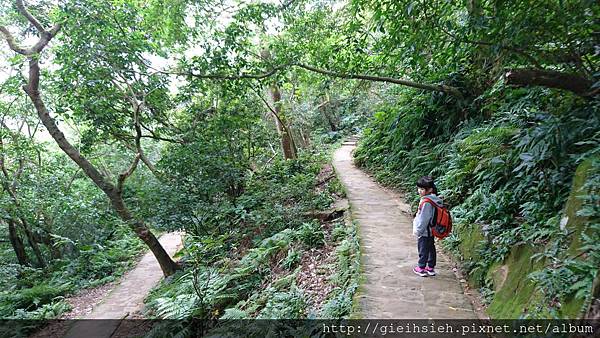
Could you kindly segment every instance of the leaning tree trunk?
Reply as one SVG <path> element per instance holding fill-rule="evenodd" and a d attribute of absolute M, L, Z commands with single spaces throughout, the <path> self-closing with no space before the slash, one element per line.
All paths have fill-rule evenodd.
<path fill-rule="evenodd" d="M 167 276 L 172 275 L 180 267 L 171 258 L 160 243 L 154 234 L 150 230 L 142 220 L 135 219 L 125 205 L 122 196 L 119 192 L 115 191 L 112 196 L 108 196 L 112 205 L 120 217 L 129 224 L 139 238 L 148 246 L 160 265 L 164 275 Z"/>
<path fill-rule="evenodd" d="M 19 45 L 10 32 L 5 26 L 0 25 L 0 32 L 13 51 L 26 57 L 29 62 L 29 72 L 27 84 L 23 88 L 31 100 L 42 123 L 57 144 L 107 196 L 118 214 L 150 248 L 157 260 L 165 276 L 173 274 L 179 267 L 169 256 L 142 220 L 135 219 L 126 207 L 122 197 L 122 184 L 128 175 L 120 176 L 118 186 L 116 186 L 106 177 L 70 144 L 51 116 L 41 97 L 39 90 L 40 73 L 39 62 L 39 55 L 61 28 L 61 24 L 56 24 L 49 30 L 26 9 L 22 0 L 16 0 L 16 6 L 19 13 L 38 31 L 39 39 L 31 48 L 24 48 Z M 140 155 L 139 153 L 134 162 L 137 166 Z M 129 176 L 136 166 L 132 167 L 128 172 Z"/>
<path fill-rule="evenodd" d="M 172 275 L 180 267 L 171 258 L 154 235 L 142 220 L 135 219 L 125 205 L 120 191 L 106 178 L 74 147 L 70 144 L 49 113 L 39 93 L 39 78 L 40 72 L 38 60 L 34 57 L 29 57 L 29 80 L 27 85 L 24 89 L 33 103 L 39 118 L 57 144 L 84 172 L 107 196 L 115 210 L 122 220 L 125 221 L 141 240 L 150 248 L 157 260 L 165 276 Z"/>
<path fill-rule="evenodd" d="M 23 242 L 18 233 L 13 220 L 9 219 L 11 220 L 7 220 L 9 233 L 9 239 L 14 250 L 19 264 L 25 266 L 30 266 L 29 260 L 27 256 Z"/>

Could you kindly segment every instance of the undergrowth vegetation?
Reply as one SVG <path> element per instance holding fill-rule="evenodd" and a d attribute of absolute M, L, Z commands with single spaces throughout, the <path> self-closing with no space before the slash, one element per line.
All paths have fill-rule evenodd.
<path fill-rule="evenodd" d="M 355 225 L 343 216 L 329 221 L 319 221 L 318 215 L 327 213 L 333 201 L 345 195 L 333 172 L 327 172 L 327 157 L 322 153 L 311 154 L 306 152 L 294 160 L 279 160 L 253 173 L 245 182 L 241 194 L 232 200 L 229 217 L 222 217 L 220 225 L 196 234 L 193 225 L 189 230 L 182 253 L 185 269 L 168 278 L 150 294 L 146 301 L 146 317 L 176 319 L 273 319 L 340 318 L 349 317 L 354 310 L 353 297 L 358 286 L 359 252 L 358 239 Z M 314 303 L 301 285 L 302 271 L 308 267 L 304 262 L 315 251 L 329 254 L 331 259 L 319 263 L 319 268 L 336 272 L 324 278 L 333 288 L 325 294 L 324 303 Z M 184 333 L 191 328 L 178 322 L 155 327 L 153 334 L 159 336 L 166 331 Z M 236 332 L 251 332 L 255 335 L 263 334 L 262 329 L 273 330 L 273 327 L 237 327 Z M 216 327 L 209 334 L 217 334 L 223 330 L 231 331 L 231 327 Z"/>
<path fill-rule="evenodd" d="M 313 217 L 328 208 L 334 199 L 344 195 L 336 178 L 328 178 L 326 183 L 318 183 L 318 176 L 326 161 L 324 155 L 303 153 L 297 160 L 278 161 L 250 176 L 244 185 L 243 193 L 232 201 L 231 217 L 223 217 L 223 226 L 214 228 L 213 233 L 188 233 L 184 251 L 185 269 L 168 279 L 150 295 L 147 301 L 148 317 L 180 319 L 190 318 L 223 319 L 275 318 L 286 319 L 311 318 L 338 318 L 348 316 L 352 311 L 352 299 L 358 283 L 358 242 L 354 226 L 343 219 L 338 218 L 328 227 Z M 335 265 L 336 274 L 327 277 L 328 283 L 335 285 L 318 311 L 310 305 L 304 290 L 298 286 L 299 273 L 303 268 L 301 261 L 312 249 L 322 248 L 327 245 L 334 247 L 335 258 L 330 264 Z"/>
<path fill-rule="evenodd" d="M 141 242 L 136 237 L 125 236 L 115 241 L 106 241 L 102 247 L 88 245 L 83 247 L 79 256 L 53 262 L 49 270 L 43 270 L 12 265 L 5 265 L 1 267 L 9 278 L 5 279 L 4 289 L 0 293 L 0 316 L 4 318 L 25 319 L 52 319 L 60 317 L 63 313 L 69 311 L 72 307 L 63 299 L 81 289 L 89 288 L 115 281 L 135 263 L 135 257 L 145 249 Z M 17 276 L 16 282 L 12 283 L 10 276 Z"/>

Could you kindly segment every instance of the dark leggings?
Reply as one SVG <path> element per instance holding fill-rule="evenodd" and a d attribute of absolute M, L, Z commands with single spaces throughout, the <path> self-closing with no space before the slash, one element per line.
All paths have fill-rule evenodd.
<path fill-rule="evenodd" d="M 422 268 L 426 266 L 431 267 L 429 268 L 434 268 L 436 264 L 436 251 L 434 241 L 434 236 L 428 237 L 423 236 L 418 238 L 418 251 L 419 255 L 418 266 Z"/>

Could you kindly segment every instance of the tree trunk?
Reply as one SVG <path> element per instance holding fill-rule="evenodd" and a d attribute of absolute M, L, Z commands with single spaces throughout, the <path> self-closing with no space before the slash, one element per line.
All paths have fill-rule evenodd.
<path fill-rule="evenodd" d="M 20 223 L 25 233 L 27 240 L 33 251 L 37 261 L 37 266 L 44 269 L 47 265 L 42 253 L 38 244 L 35 240 L 34 234 L 29 227 L 27 221 L 21 217 L 20 219 Z"/>
<path fill-rule="evenodd" d="M 301 139 L 303 148 L 307 149 L 310 145 L 310 142 L 308 136 L 307 138 L 306 133 L 303 128 L 301 128 L 299 129 L 300 139 Z"/>
<path fill-rule="evenodd" d="M 29 62 L 28 82 L 23 88 L 30 98 L 42 123 L 57 144 L 108 197 L 119 215 L 149 247 L 155 256 L 163 272 L 167 276 L 173 274 L 179 267 L 169 256 L 159 242 L 142 221 L 133 219 L 130 213 L 125 206 L 122 197 L 122 185 L 126 176 L 120 176 L 117 187 L 97 170 L 77 149 L 70 144 L 48 111 L 41 97 L 39 90 L 40 75 L 39 60 L 39 55 L 51 40 L 61 29 L 61 24 L 56 24 L 49 31 L 32 15 L 27 10 L 21 0 L 17 0 L 17 9 L 37 30 L 40 37 L 35 45 L 27 49 L 20 47 L 8 30 L 4 26 L 0 26 L 0 31 L 8 43 L 10 48 L 19 54 L 26 56 Z M 137 166 L 139 153 L 134 162 Z M 135 169 L 134 164 L 128 173 Z M 139 126 L 135 128 L 139 131 Z"/>
<path fill-rule="evenodd" d="M 272 111 L 274 115 L 277 130 L 280 137 L 280 141 L 283 153 L 285 159 L 295 159 L 297 150 L 291 133 L 289 128 L 281 118 L 281 92 L 275 83 L 270 88 L 271 95 L 274 105 Z M 264 60 L 271 60 L 271 55 L 269 50 L 265 49 L 261 51 L 261 58 Z M 267 105 L 269 104 L 265 101 Z"/>
<path fill-rule="evenodd" d="M 325 101 L 318 106 L 318 108 L 322 113 L 328 123 L 330 127 L 330 130 L 334 132 L 337 131 L 337 127 L 335 123 L 334 124 L 334 120 L 329 112 L 329 106 L 331 105 L 331 101 L 328 94 L 326 94 L 326 101 Z"/>
<path fill-rule="evenodd" d="M 84 172 L 107 196 L 118 214 L 135 232 L 138 237 L 150 248 L 157 260 L 165 276 L 171 275 L 179 268 L 178 264 L 174 262 L 142 220 L 135 220 L 125 205 L 120 191 L 106 178 L 74 147 L 70 144 L 48 111 L 39 93 L 39 83 L 40 71 L 37 57 L 29 57 L 29 80 L 27 85 L 24 89 L 33 103 L 41 122 L 58 145 Z"/>
<path fill-rule="evenodd" d="M 281 138 L 281 145 L 285 159 L 295 159 L 297 151 L 293 138 L 288 126 L 284 125 L 284 121 L 281 120 L 281 94 L 277 86 L 273 85 L 271 88 L 271 94 L 274 105 L 276 125 L 279 134 Z"/>
<path fill-rule="evenodd" d="M 18 233 L 15 225 L 14 220 L 7 220 L 9 232 L 9 238 L 16 255 L 18 263 L 24 266 L 30 266 L 29 260 L 27 256 L 23 242 Z"/>
<path fill-rule="evenodd" d="M 47 266 L 37 242 L 35 241 L 33 233 L 26 220 L 20 213 L 20 204 L 16 194 L 15 187 L 10 185 L 7 181 L 8 177 L 4 177 L 7 179 L 2 180 L 2 185 L 4 189 L 8 192 L 14 206 L 16 215 L 11 221 L 13 224 L 13 227 L 16 222 L 17 217 L 22 228 L 25 233 L 28 243 L 31 247 L 37 260 L 37 266 L 43 268 Z"/>
<path fill-rule="evenodd" d="M 112 205 L 121 219 L 128 223 L 130 227 L 136 234 L 150 249 L 159 263 L 164 275 L 169 276 L 175 273 L 179 268 L 179 264 L 175 263 L 164 249 L 158 240 L 142 220 L 134 219 L 130 212 L 125 205 L 121 194 L 115 191 L 109 197 Z"/>

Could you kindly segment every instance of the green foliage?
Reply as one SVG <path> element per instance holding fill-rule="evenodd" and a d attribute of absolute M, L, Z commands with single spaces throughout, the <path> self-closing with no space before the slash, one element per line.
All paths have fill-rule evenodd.
<path fill-rule="evenodd" d="M 325 244 L 325 236 L 320 224 L 314 221 L 312 222 L 302 224 L 298 230 L 298 236 L 303 243 L 309 247 L 317 247 L 321 246 Z"/>
<path fill-rule="evenodd" d="M 151 292 L 148 298 L 148 305 L 151 306 L 156 314 L 165 318 L 184 318 L 189 317 L 195 304 L 198 300 L 198 296 L 194 291 L 194 287 L 192 283 L 192 274 L 179 272 L 169 278 L 171 283 L 165 282 L 161 282 L 160 295 L 157 295 L 155 291 Z"/>
<path fill-rule="evenodd" d="M 86 245 L 79 248 L 79 257 L 65 266 L 64 270 L 73 276 L 75 276 L 74 281 L 85 285 L 85 279 L 89 280 L 92 287 L 100 281 L 106 282 L 117 278 L 127 270 L 132 265 L 132 257 L 136 257 L 144 248 L 143 242 L 133 236 L 128 228 L 122 227 L 113 234 L 118 238 L 111 241 L 107 241 L 104 246 L 98 244 L 92 245 Z"/>
<path fill-rule="evenodd" d="M 242 310 L 235 308 L 230 308 L 226 309 L 224 314 L 219 318 L 225 320 L 232 319 L 248 319 L 249 317 L 248 313 Z"/>
<path fill-rule="evenodd" d="M 318 316 L 321 318 L 331 319 L 336 318 L 346 318 L 352 315 L 356 310 L 354 302 L 354 297 L 359 285 L 360 251 L 357 233 L 357 226 L 352 222 L 348 228 L 345 223 L 338 223 L 335 229 L 344 229 L 343 234 L 340 238 L 344 238 L 336 249 L 336 273 L 328 278 L 335 286 L 334 290 L 330 293 Z M 343 230 L 338 230 L 341 234 Z"/>
<path fill-rule="evenodd" d="M 273 292 L 269 298 L 264 308 L 260 312 L 256 318 L 259 319 L 270 319 L 274 318 L 289 319 L 297 319 L 305 317 L 306 302 L 302 292 L 299 288 L 292 287 L 289 292 Z"/>
<path fill-rule="evenodd" d="M 236 214 L 245 216 L 235 219 L 220 218 L 225 226 L 217 227 L 224 230 L 233 222 L 240 222 L 235 231 L 227 232 L 219 237 L 214 234 L 189 236 L 186 242 L 186 260 L 190 266 L 155 290 L 147 301 L 150 316 L 165 318 L 182 318 L 186 317 L 231 319 L 240 318 L 307 318 L 309 308 L 303 292 L 296 284 L 302 252 L 308 248 L 317 248 L 325 245 L 325 234 L 321 224 L 306 218 L 315 207 L 314 202 L 305 200 L 316 197 L 316 178 L 323 164 L 324 156 L 304 153 L 296 160 L 274 161 L 260 170 L 245 178 L 243 193 L 232 202 L 238 208 Z M 347 315 L 351 309 L 353 295 L 357 287 L 358 247 L 355 230 L 346 229 L 343 224 L 337 224 L 340 243 L 338 251 L 340 272 L 333 282 L 336 286 L 329 308 L 330 315 Z M 330 197 L 335 188 L 325 186 L 318 193 Z"/>
<path fill-rule="evenodd" d="M 296 267 L 303 248 L 323 246 L 325 237 L 322 227 L 307 216 L 327 208 L 344 191 L 335 179 L 324 189 L 315 189 L 315 177 L 322 166 L 327 146 L 354 134 L 363 133 L 355 161 L 374 173 L 377 180 L 413 192 L 415 179 L 426 174 L 434 175 L 447 203 L 453 207 L 457 230 L 446 246 L 461 253 L 476 284 L 486 287 L 486 270 L 509 256 L 513 246 L 524 243 L 543 248 L 536 258 L 563 257 L 570 248 L 558 215 L 568 196 L 574 169 L 584 160 L 600 154 L 598 98 L 583 98 L 549 88 L 508 88 L 498 79 L 512 69 L 552 70 L 578 76 L 577 83 L 598 83 L 598 60 L 595 45 L 600 6 L 595 1 L 499 1 L 435 2 L 356 0 L 338 3 L 293 0 L 287 4 L 172 0 L 116 1 L 67 0 L 59 2 L 41 1 L 26 5 L 44 26 L 61 23 L 61 31 L 39 57 L 42 62 L 42 98 L 67 137 L 107 180 L 115 183 L 137 154 L 143 158 L 124 186 L 123 198 L 135 217 L 163 230 L 184 229 L 189 237 L 183 260 L 191 267 L 173 284 L 181 286 L 184 300 L 175 288 L 153 298 L 157 315 L 168 317 L 217 317 L 239 301 L 252 299 L 247 308 L 225 312 L 232 317 L 255 317 L 262 311 L 271 316 L 295 316 L 303 306 L 302 295 L 286 280 L 275 290 L 256 292 L 271 282 L 267 276 Z M 52 316 L 52 308 L 63 309 L 56 296 L 116 279 L 143 248 L 115 216 L 104 196 L 67 157 L 55 155 L 60 150 L 38 140 L 39 120 L 23 91 L 26 57 L 2 50 L 0 89 L 0 129 L 2 164 L 0 203 L 0 233 L 24 241 L 24 254 L 2 243 L 0 272 L 9 274 L 0 284 L 11 296 L 26 295 L 37 285 L 70 285 L 54 297 L 40 297 L 33 317 Z M 580 213 L 590 219 L 575 242 L 586 258 L 586 269 L 577 269 L 578 258 L 533 274 L 547 301 L 574 296 L 590 302 L 590 284 L 597 274 L 597 200 L 587 200 Z M 332 281 L 340 285 L 325 308 L 330 317 L 346 315 L 355 289 L 356 235 L 337 224 L 332 233 L 340 266 Z M 0 8 L 0 19 L 22 44 L 35 32 L 14 5 Z M 350 80 L 350 73 L 389 76 L 440 86 L 430 93 L 387 84 Z M 283 160 L 276 149 L 281 140 L 272 120 L 274 111 L 285 125 L 299 148 L 297 159 Z M 274 87 L 283 95 L 274 108 L 266 94 Z M 330 77 L 307 70 L 303 63 L 337 73 Z M 598 182 L 592 177 L 587 196 L 594 196 Z M 441 94 L 444 85 L 455 89 L 462 95 Z M 561 283 L 573 283 L 569 291 L 559 290 Z M 29 301 L 22 304 L 22 311 L 34 309 Z M 6 314 L 13 315 L 18 309 L 9 304 Z"/>
<path fill-rule="evenodd" d="M 32 311 L 26 311 L 22 309 L 17 309 L 15 313 L 11 318 L 12 319 L 42 320 L 46 320 L 58 318 L 62 314 L 71 310 L 71 305 L 58 297 L 57 297 L 50 303 L 45 304 L 38 308 Z"/>
<path fill-rule="evenodd" d="M 592 1 L 550 1 L 543 4 L 535 1 L 507 2 L 435 2 L 421 3 L 409 0 L 395 1 L 368 1 L 356 0 L 350 2 L 350 14 L 346 19 L 346 27 L 353 28 L 354 35 L 344 34 L 352 43 L 339 39 L 337 48 L 329 52 L 335 63 L 349 54 L 354 58 L 361 58 L 363 68 L 393 73 L 399 68 L 414 79 L 428 79 L 432 81 L 446 81 L 456 74 L 463 75 L 467 92 L 481 93 L 508 67 L 541 67 L 551 65 L 553 69 L 567 69 L 581 73 L 597 68 L 597 63 L 589 59 L 581 64 L 562 55 L 575 53 L 592 56 L 593 36 L 589 28 L 593 26 L 592 19 L 599 9 Z M 360 54 L 352 51 L 368 46 L 375 52 Z M 337 17 L 344 17 L 341 10 Z M 326 46 L 320 50 L 329 51 Z"/>
<path fill-rule="evenodd" d="M 7 292 L 5 291 L 0 294 L 0 317 L 6 318 L 13 317 L 22 319 L 26 318 L 31 319 L 49 319 L 53 313 L 59 315 L 68 308 L 64 302 L 58 301 L 61 295 L 70 289 L 70 285 L 67 283 L 60 285 L 54 285 L 41 283 L 29 288 L 23 289 L 18 292 Z"/>
<path fill-rule="evenodd" d="M 282 266 L 287 269 L 289 270 L 293 268 L 300 262 L 301 256 L 300 251 L 296 250 L 298 249 L 293 249 L 288 250 L 287 256 L 285 258 L 282 262 Z"/>
<path fill-rule="evenodd" d="M 600 234 L 598 223 L 599 214 L 597 203 L 599 198 L 598 191 L 600 184 L 600 165 L 597 157 L 593 157 L 586 162 L 582 163 L 576 173 L 581 176 L 574 184 L 574 190 L 568 203 L 575 206 L 575 215 L 567 213 L 568 217 L 575 218 L 571 221 L 573 229 L 569 231 L 574 235 L 570 241 L 565 240 L 554 243 L 542 254 L 538 255 L 539 259 L 544 258 L 552 262 L 542 270 L 532 273 L 531 277 L 538 283 L 543 286 L 544 293 L 553 300 L 565 303 L 565 309 L 560 309 L 562 314 L 581 313 L 587 311 L 593 299 L 593 286 L 598 277 L 600 258 L 598 241 Z M 567 255 L 560 254 L 566 250 Z M 585 183 L 580 182 L 583 176 Z M 568 308 L 576 305 L 575 309 Z M 554 315 L 559 316 L 556 310 Z M 582 191 L 574 191 L 578 188 Z M 564 288 L 567 284 L 570 288 Z"/>
<path fill-rule="evenodd" d="M 19 277 L 12 284 L 8 279 L 4 281 L 9 291 L 0 292 L 0 317 L 13 317 L 33 319 L 51 319 L 59 316 L 64 311 L 68 311 L 67 304 L 59 300 L 64 296 L 68 295 L 82 288 L 93 287 L 115 280 L 131 267 L 133 260 L 144 248 L 143 243 L 131 234 L 127 228 L 116 229 L 114 234 L 118 234 L 117 240 L 109 240 L 104 242 L 104 246 L 97 244 L 76 246 L 77 256 L 66 259 L 55 259 L 48 270 L 23 267 L 18 267 L 10 273 Z"/>

